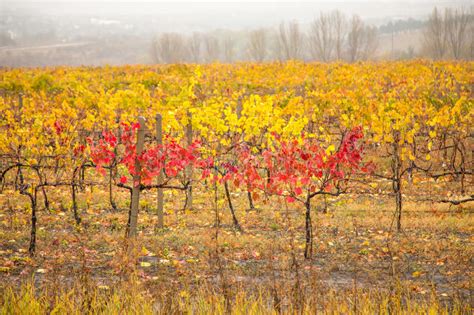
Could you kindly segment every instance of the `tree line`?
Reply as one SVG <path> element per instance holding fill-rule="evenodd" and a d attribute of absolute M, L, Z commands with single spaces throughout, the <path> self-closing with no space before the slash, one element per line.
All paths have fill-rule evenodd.
<path fill-rule="evenodd" d="M 474 59 L 474 7 L 471 7 L 470 11 L 463 9 L 456 9 L 446 8 L 443 12 L 435 8 L 429 18 L 424 33 L 424 46 L 425 50 L 429 56 L 435 59 Z"/>
<path fill-rule="evenodd" d="M 335 61 L 344 61 L 351 62 L 378 59 L 377 53 L 380 48 L 380 35 L 389 33 L 405 31 L 396 23 L 391 22 L 378 28 L 363 21 L 358 15 L 348 16 L 336 10 L 329 12 L 321 12 L 305 29 L 298 21 L 282 22 L 275 28 L 260 28 L 242 32 L 218 31 L 210 33 L 195 32 L 191 34 L 169 33 L 159 34 L 152 39 L 151 54 L 153 63 L 178 63 L 182 62 L 199 63 L 209 63 L 214 61 L 231 62 L 239 60 L 258 62 L 276 60 L 314 60 L 326 62 Z M 418 29 L 422 29 L 422 43 L 419 53 L 415 54 L 412 47 L 410 57 L 427 57 L 435 59 L 473 59 L 474 42 L 472 34 L 474 33 L 473 10 L 446 8 L 443 13 L 435 7 L 427 21 L 416 23 Z"/>

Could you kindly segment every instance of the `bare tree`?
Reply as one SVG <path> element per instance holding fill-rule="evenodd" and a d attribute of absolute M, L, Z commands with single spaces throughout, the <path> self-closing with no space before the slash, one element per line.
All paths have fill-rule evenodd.
<path fill-rule="evenodd" d="M 172 63 L 183 62 L 185 54 L 184 43 L 182 36 L 176 33 L 163 33 L 152 41 L 152 57 L 154 62 L 168 63 Z"/>
<path fill-rule="evenodd" d="M 208 35 L 204 36 L 204 43 L 205 61 L 207 62 L 211 62 L 216 61 L 219 57 L 220 51 L 219 42 L 217 38 L 212 35 Z"/>
<path fill-rule="evenodd" d="M 334 31 L 335 32 L 334 39 L 335 59 L 339 60 L 343 59 L 344 45 L 345 40 L 347 35 L 347 21 L 345 15 L 341 12 L 335 9 L 330 17 L 333 21 Z"/>
<path fill-rule="evenodd" d="M 446 35 L 452 54 L 455 59 L 460 59 L 464 51 L 464 48 L 468 41 L 468 30 L 470 17 L 468 13 L 463 9 L 459 10 L 458 9 L 454 10 L 446 7 L 445 12 Z M 471 32 L 471 37 L 474 36 Z"/>
<path fill-rule="evenodd" d="M 235 41 L 233 37 L 229 34 L 224 40 L 223 43 L 224 57 L 224 61 L 228 63 L 229 63 L 233 62 L 234 58 L 235 50 L 234 52 Z"/>
<path fill-rule="evenodd" d="M 348 57 L 349 61 L 354 62 L 358 60 L 364 60 L 372 58 L 374 55 L 378 46 L 377 29 L 374 27 L 366 26 L 359 16 L 354 15 L 350 22 L 350 30 L 347 36 L 347 49 Z"/>
<path fill-rule="evenodd" d="M 319 18 L 315 19 L 312 23 L 310 27 L 309 36 L 310 52 L 312 57 L 326 62 L 330 60 L 332 55 L 336 40 L 335 41 L 336 29 L 332 17 L 332 13 L 325 14 L 321 12 Z"/>
<path fill-rule="evenodd" d="M 201 52 L 202 34 L 198 33 L 199 32 L 194 32 L 187 40 L 187 46 L 189 54 L 190 60 L 194 63 L 199 63 L 201 60 Z"/>
<path fill-rule="evenodd" d="M 151 46 L 150 53 L 152 62 L 155 63 L 155 64 L 160 62 L 160 59 L 158 45 L 158 38 L 156 37 L 154 37 L 151 42 Z"/>
<path fill-rule="evenodd" d="M 365 60 L 372 58 L 376 52 L 379 43 L 377 35 L 377 31 L 376 27 L 371 26 L 367 26 L 364 28 L 363 41 L 363 51 L 362 58 Z"/>
<path fill-rule="evenodd" d="M 435 7 L 427 22 L 427 26 L 424 33 L 425 47 L 428 51 L 435 59 L 439 59 L 443 58 L 446 52 L 447 43 L 447 39 L 446 24 L 441 14 L 439 13 L 437 8 Z"/>
<path fill-rule="evenodd" d="M 299 26 L 297 22 L 290 22 L 286 27 L 283 21 L 280 25 L 278 35 L 278 51 L 281 58 L 285 60 L 296 59 L 300 57 L 302 51 L 303 41 L 303 36 L 300 31 Z"/>
<path fill-rule="evenodd" d="M 265 58 L 267 53 L 266 42 L 266 33 L 264 29 L 262 28 L 263 29 L 258 29 L 251 32 L 249 36 L 248 46 L 247 47 L 248 53 L 251 59 L 256 61 L 258 62 L 262 62 Z"/>
<path fill-rule="evenodd" d="M 358 15 L 353 15 L 353 16 L 350 22 L 350 30 L 348 34 L 347 42 L 348 50 L 348 55 L 349 61 L 354 62 L 360 58 L 361 50 L 363 45 L 364 29 L 364 24 Z"/>

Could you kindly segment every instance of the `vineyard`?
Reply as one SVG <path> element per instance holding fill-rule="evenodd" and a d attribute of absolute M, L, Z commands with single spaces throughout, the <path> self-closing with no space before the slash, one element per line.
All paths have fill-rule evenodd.
<path fill-rule="evenodd" d="M 1 314 L 17 313 L 29 309 L 36 313 L 128 312 L 151 313 L 312 313 L 323 310 L 339 313 L 468 313 L 472 312 L 474 172 L 474 62 L 436 62 L 416 60 L 407 62 L 323 63 L 284 62 L 190 65 L 12 69 L 0 69 L 0 244 Z"/>

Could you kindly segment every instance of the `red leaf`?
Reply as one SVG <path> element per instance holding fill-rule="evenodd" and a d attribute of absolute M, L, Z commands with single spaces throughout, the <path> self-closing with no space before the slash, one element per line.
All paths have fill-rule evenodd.
<path fill-rule="evenodd" d="M 121 184 L 125 184 L 127 181 L 127 180 L 126 176 L 121 176 L 120 181 Z"/>

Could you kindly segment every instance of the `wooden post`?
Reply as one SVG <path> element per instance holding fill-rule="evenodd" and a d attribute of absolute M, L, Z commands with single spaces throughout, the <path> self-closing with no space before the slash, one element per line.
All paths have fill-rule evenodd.
<path fill-rule="evenodd" d="M 192 144 L 193 140 L 192 118 L 192 114 L 189 112 L 187 113 L 188 117 L 188 123 L 186 127 L 186 137 L 187 145 L 189 146 Z M 193 205 L 192 184 L 191 183 L 186 191 L 186 202 L 185 209 L 193 209 Z M 190 165 L 186 167 L 185 171 L 186 179 L 190 181 L 192 181 L 193 171 L 193 169 L 191 165 Z"/>
<path fill-rule="evenodd" d="M 164 205 L 163 190 L 162 188 L 158 188 L 157 195 L 157 216 L 158 220 L 157 225 L 158 228 L 163 228 L 164 226 L 163 209 Z M 161 114 L 157 114 L 156 117 L 156 133 L 157 143 L 160 147 L 163 143 L 162 136 L 162 118 Z M 162 169 L 159 174 L 158 179 L 158 185 L 163 183 L 164 177 L 164 173 L 163 169 Z"/>
<path fill-rule="evenodd" d="M 140 175 L 140 163 L 137 158 L 135 161 L 135 175 L 133 175 L 132 192 L 131 200 L 130 219 L 128 234 L 129 237 L 133 237 L 137 235 L 137 227 L 139 204 L 139 200 L 141 180 Z M 137 133 L 136 153 L 138 157 L 143 151 L 144 147 L 145 125 L 145 118 L 139 115 L 138 120 L 140 126 Z"/>

